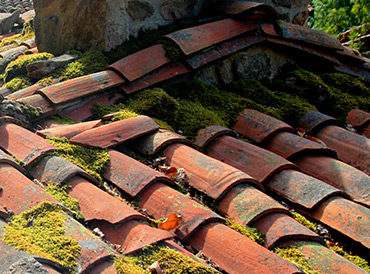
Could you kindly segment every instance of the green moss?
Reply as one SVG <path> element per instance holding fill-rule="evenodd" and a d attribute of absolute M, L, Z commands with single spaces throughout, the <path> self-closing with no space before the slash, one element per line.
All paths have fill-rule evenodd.
<path fill-rule="evenodd" d="M 297 247 L 293 246 L 289 246 L 287 247 L 275 248 L 274 252 L 283 258 L 287 260 L 301 269 L 306 273 L 309 274 L 320 274 L 321 272 L 312 269 L 307 260 L 301 251 L 298 250 Z"/>
<path fill-rule="evenodd" d="M 45 77 L 41 79 L 38 82 L 37 80 L 37 84 L 39 84 L 45 87 L 53 84 L 53 78 L 52 76 L 48 76 L 46 77 Z"/>
<path fill-rule="evenodd" d="M 219 273 L 209 267 L 205 266 L 205 265 L 187 257 L 176 251 L 162 245 L 156 244 L 157 245 L 143 247 L 143 249 L 134 255 L 128 256 L 125 257 L 124 262 L 132 262 L 139 266 L 140 264 L 146 268 L 152 264 L 157 261 L 162 269 L 163 273 L 168 274 L 183 274 L 187 273 L 196 274 L 206 274 Z M 131 273 L 129 272 L 118 272 L 121 273 Z"/>
<path fill-rule="evenodd" d="M 1 40 L 0 44 L 0 48 L 11 44 L 16 41 L 21 39 L 22 38 L 22 34 L 16 34 L 10 37 L 7 37 Z"/>
<path fill-rule="evenodd" d="M 336 89 L 332 89 L 330 93 L 330 95 L 329 99 L 325 108 L 321 108 L 320 110 L 326 114 L 334 117 L 341 121 L 345 122 L 346 120 L 347 115 L 350 110 L 359 108 L 359 105 L 358 98 L 352 94 L 344 93 Z"/>
<path fill-rule="evenodd" d="M 36 61 L 45 60 L 49 59 L 55 56 L 49 53 L 38 53 L 36 54 L 24 55 L 13 61 L 8 64 L 5 70 L 5 81 L 7 82 L 11 80 L 13 78 L 18 75 L 25 75 L 27 72 L 26 66 Z"/>
<path fill-rule="evenodd" d="M 188 137 L 191 140 L 195 140 L 196 137 L 199 130 L 211 125 L 217 125 L 226 126 L 226 123 L 219 117 L 217 113 L 202 106 L 200 103 L 187 100 L 181 100 L 179 106 L 178 117 L 179 117 L 176 123 L 176 129 L 183 131 L 184 135 Z"/>
<path fill-rule="evenodd" d="M 19 250 L 24 250 L 29 253 L 37 255 L 57 262 L 61 264 L 74 274 L 77 265 L 76 260 L 77 256 L 80 254 L 81 248 L 76 240 L 70 237 L 65 237 L 64 222 L 65 216 L 59 206 L 52 204 L 49 202 L 42 202 L 37 206 L 27 211 L 23 212 L 19 215 L 13 217 L 11 222 L 5 229 L 5 233 L 3 238 L 4 242 L 15 247 Z"/>
<path fill-rule="evenodd" d="M 135 264 L 135 262 L 129 258 L 123 257 L 114 257 L 113 262 L 113 264 L 118 274 L 147 274 L 148 272 L 141 267 Z"/>
<path fill-rule="evenodd" d="M 236 222 L 230 219 L 227 219 L 226 221 L 226 225 L 245 236 L 246 236 L 255 242 L 261 245 L 265 244 L 264 243 L 264 236 L 258 229 L 244 226 L 244 225 L 237 224 Z"/>
<path fill-rule="evenodd" d="M 171 131 L 175 131 L 173 127 L 171 126 L 165 121 L 154 118 L 152 118 L 160 127 L 161 129 L 165 129 Z"/>
<path fill-rule="evenodd" d="M 324 73 L 326 74 L 321 74 L 320 77 L 326 84 L 339 90 L 342 92 L 351 94 L 355 95 L 368 96 L 370 95 L 370 90 L 361 79 L 346 74 L 340 73 Z"/>
<path fill-rule="evenodd" d="M 94 119 L 100 119 L 104 116 L 108 114 L 118 112 L 126 108 L 126 105 L 122 104 L 107 105 L 98 103 L 94 103 L 90 110 L 91 110 L 93 118 Z"/>
<path fill-rule="evenodd" d="M 172 40 L 168 39 L 160 39 L 158 42 L 162 45 L 165 51 L 165 55 L 168 60 L 172 62 L 176 62 L 180 60 L 184 55 L 182 51 L 178 45 Z"/>
<path fill-rule="evenodd" d="M 20 76 L 12 79 L 8 82 L 3 85 L 3 87 L 7 88 L 12 93 L 19 90 L 27 87 L 33 84 L 30 78 L 26 76 Z"/>
<path fill-rule="evenodd" d="M 369 272 L 370 272 L 370 267 L 368 261 L 360 257 L 355 255 L 351 255 L 342 248 L 338 246 L 332 245 L 327 245 L 329 248 L 338 254 L 350 261 L 356 265 Z"/>
<path fill-rule="evenodd" d="M 114 114 L 111 120 L 113 121 L 117 121 L 126 119 L 135 117 L 140 116 L 139 114 L 128 109 L 121 109 L 116 113 Z"/>
<path fill-rule="evenodd" d="M 47 137 L 46 140 L 57 148 L 55 155 L 59 156 L 68 160 L 78 166 L 82 168 L 87 172 L 96 178 L 100 181 L 102 181 L 101 173 L 106 169 L 108 163 L 110 158 L 108 153 L 106 149 L 92 148 L 86 148 L 81 146 L 70 144 L 69 140 L 66 138 Z"/>
<path fill-rule="evenodd" d="M 170 124 L 174 122 L 177 118 L 177 116 L 179 105 L 178 101 L 177 101 L 166 93 L 163 89 L 157 88 L 153 88 L 155 89 L 145 90 L 137 94 L 130 98 L 127 102 L 127 107 L 133 111 L 137 113 L 150 116 L 167 122 Z"/>
<path fill-rule="evenodd" d="M 316 225 L 311 222 L 303 216 L 300 214 L 296 212 L 292 211 L 290 211 L 291 214 L 294 219 L 303 225 L 316 233 L 318 233 L 318 231 Z"/>
<path fill-rule="evenodd" d="M 49 116 L 49 119 L 54 121 L 59 124 L 63 124 L 70 125 L 78 123 L 80 123 L 74 119 L 70 117 L 51 116 L 50 118 Z"/>

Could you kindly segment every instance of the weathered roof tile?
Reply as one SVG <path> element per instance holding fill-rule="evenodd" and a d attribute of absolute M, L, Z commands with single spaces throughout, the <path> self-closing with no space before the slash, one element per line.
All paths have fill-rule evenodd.
<path fill-rule="evenodd" d="M 46 136 L 49 137 L 59 137 L 57 138 L 66 137 L 67 139 L 71 139 L 74 136 L 85 131 L 90 129 L 95 128 L 101 125 L 101 120 L 93 120 L 95 121 L 90 121 L 86 122 L 73 124 L 69 125 L 62 125 L 37 131 L 36 134 L 37 134 L 45 138 Z"/>

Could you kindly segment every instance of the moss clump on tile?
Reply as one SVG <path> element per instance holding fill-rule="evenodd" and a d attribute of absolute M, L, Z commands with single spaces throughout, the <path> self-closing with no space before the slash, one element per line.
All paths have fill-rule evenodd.
<path fill-rule="evenodd" d="M 171 124 L 176 121 L 179 107 L 179 102 L 167 94 L 163 89 L 159 88 L 155 88 L 153 89 L 145 90 L 137 94 L 130 98 L 127 102 L 127 107 L 131 110 L 140 114 L 147 115 L 167 122 Z"/>
<path fill-rule="evenodd" d="M 289 246 L 287 247 L 275 248 L 274 252 L 283 258 L 287 260 L 301 269 L 306 273 L 309 274 L 319 274 L 322 272 L 314 270 L 313 270 L 306 258 L 301 251 L 298 250 L 297 247 L 293 246 Z"/>
<path fill-rule="evenodd" d="M 3 87 L 7 88 L 11 93 L 15 93 L 14 92 L 32 85 L 32 82 L 30 78 L 26 76 L 20 76 L 12 79 L 3 85 Z"/>
<path fill-rule="evenodd" d="M 119 111 L 114 114 L 111 120 L 113 123 L 113 121 L 117 121 L 126 119 L 136 117 L 141 115 L 137 113 L 128 109 L 120 109 Z"/>
<path fill-rule="evenodd" d="M 70 125 L 78 123 L 80 123 L 74 119 L 70 117 L 51 116 L 50 115 L 49 119 L 54 121 L 59 124 L 63 124 Z"/>
<path fill-rule="evenodd" d="M 345 74 L 341 73 L 327 73 L 323 74 L 320 74 L 320 78 L 329 86 L 333 87 L 345 93 L 354 94 L 352 95 L 369 96 L 370 94 L 370 89 L 365 85 L 364 81 L 359 78 L 350 76 L 350 75 Z"/>
<path fill-rule="evenodd" d="M 106 104 L 97 103 L 95 102 L 91 108 L 90 110 L 92 113 L 92 119 L 100 119 L 104 116 L 108 114 L 118 112 L 126 108 L 126 105 L 122 104 L 104 105 Z"/>
<path fill-rule="evenodd" d="M 3 239 L 6 244 L 13 246 L 18 250 L 24 250 L 29 253 L 36 255 L 58 262 L 68 269 L 72 273 L 74 273 L 77 265 L 76 260 L 77 256 L 80 254 L 81 248 L 77 241 L 70 237 L 65 237 L 64 221 L 65 217 L 60 207 L 49 202 L 42 202 L 37 206 L 27 211 L 23 212 L 19 215 L 13 217 L 11 222 L 5 229 Z"/>
<path fill-rule="evenodd" d="M 113 264 L 118 274 L 146 274 L 149 272 L 144 269 L 133 262 L 134 261 L 129 258 L 123 257 L 114 257 L 113 262 Z"/>
<path fill-rule="evenodd" d="M 27 65 L 32 63 L 36 61 L 45 60 L 47 60 L 54 57 L 52 54 L 48 53 L 39 53 L 35 54 L 25 55 L 19 57 L 15 60 L 9 63 L 6 68 L 5 70 L 5 74 L 4 78 L 7 83 L 9 81 L 16 76 L 21 75 L 25 75 L 27 72 L 27 68 L 26 70 Z"/>
<path fill-rule="evenodd" d="M 316 225 L 311 222 L 306 218 L 300 214 L 296 212 L 292 211 L 290 211 L 291 214 L 293 218 L 301 224 L 308 228 L 316 233 L 318 233 L 318 231 Z"/>
<path fill-rule="evenodd" d="M 360 257 L 355 255 L 351 255 L 342 248 L 338 246 L 334 245 L 328 245 L 330 244 L 326 245 L 332 250 L 346 259 L 350 261 L 354 264 L 360 267 L 366 271 L 370 272 L 370 269 L 369 262 L 364 259 Z"/>
<path fill-rule="evenodd" d="M 16 47 L 19 43 L 19 42 L 23 42 L 34 37 L 35 37 L 35 35 L 33 25 L 33 19 L 32 19 L 25 23 L 24 22 L 23 28 L 21 33 L 13 35 L 13 36 L 2 39 L 0 43 L 0 48 L 9 44 L 14 43 Z"/>
<path fill-rule="evenodd" d="M 138 252 L 133 255 L 127 256 L 125 257 L 125 261 L 132 262 L 139 266 L 144 266 L 145 269 L 152 264 L 157 261 L 162 269 L 163 273 L 168 274 L 181 274 L 185 273 L 200 274 L 214 274 L 218 273 L 218 272 L 209 267 L 190 258 L 185 256 L 182 254 L 165 246 L 158 244 L 154 244 L 156 245 L 147 246 Z M 118 272 L 121 273 L 128 273 L 126 272 Z"/>
<path fill-rule="evenodd" d="M 47 137 L 46 140 L 57 148 L 57 150 L 54 154 L 68 160 L 74 164 L 80 167 L 93 176 L 101 182 L 102 180 L 101 173 L 105 170 L 110 159 L 109 155 L 106 149 L 92 148 L 88 148 L 76 145 L 70 144 L 69 140 L 64 137 L 60 138 L 54 137 Z"/>
<path fill-rule="evenodd" d="M 48 184 L 45 189 L 52 197 L 61 203 L 66 207 L 75 215 L 76 219 L 80 221 L 84 221 L 84 217 L 80 211 L 80 209 L 79 202 L 75 199 L 68 195 L 67 191 L 71 188 L 70 184 L 66 183 L 65 183 L 61 185 Z"/>
<path fill-rule="evenodd" d="M 234 221 L 230 219 L 227 219 L 226 221 L 226 225 L 245 236 L 246 236 L 255 242 L 261 245 L 265 244 L 264 243 L 264 236 L 257 228 L 247 227 L 243 225 L 238 224 Z"/>
<path fill-rule="evenodd" d="M 184 55 L 182 51 L 178 45 L 172 40 L 168 39 L 160 39 L 158 42 L 162 45 L 165 51 L 165 55 L 168 60 L 172 62 L 176 62 L 180 60 Z"/>

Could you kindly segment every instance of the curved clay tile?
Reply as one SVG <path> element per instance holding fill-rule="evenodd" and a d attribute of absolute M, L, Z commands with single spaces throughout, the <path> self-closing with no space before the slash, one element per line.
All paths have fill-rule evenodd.
<path fill-rule="evenodd" d="M 369 273 L 338 254 L 328 248 L 317 242 L 300 241 L 296 241 L 292 240 L 285 243 L 287 246 L 293 245 L 297 247 L 297 249 L 303 253 L 311 267 L 315 270 L 319 271 L 324 274 L 330 274 L 334 273 L 339 274 L 349 274 L 347 273 L 355 274 L 364 274 Z"/>
<path fill-rule="evenodd" d="M 66 103 L 80 98 L 84 96 L 91 95 L 96 93 L 101 92 L 110 88 L 122 85 L 125 81 L 116 73 L 113 71 L 107 70 L 87 75 L 72 79 L 52 85 L 42 88 L 35 93 L 44 95 L 49 101 L 56 105 Z"/>
<path fill-rule="evenodd" d="M 22 42 L 20 45 L 24 45 L 25 46 L 29 49 L 36 47 L 35 37 L 31 38 L 27 40 Z"/>
<path fill-rule="evenodd" d="M 39 116 L 35 119 L 40 119 L 46 116 L 49 116 L 54 114 L 57 112 L 53 105 L 43 96 L 38 94 L 34 95 L 33 95 L 17 99 L 17 101 L 25 103 L 30 105 L 36 108 L 40 112 L 40 116 Z"/>
<path fill-rule="evenodd" d="M 159 172 L 124 154 L 114 150 L 109 150 L 110 161 L 109 162 L 106 170 L 102 174 L 103 178 L 111 182 L 131 196 L 134 197 L 142 191 L 147 187 L 152 184 L 159 181 L 164 182 L 168 184 L 174 184 L 170 178 Z"/>
<path fill-rule="evenodd" d="M 206 151 L 208 155 L 232 166 L 248 174 L 263 184 L 266 180 L 282 170 L 291 169 L 298 169 L 297 166 L 278 155 L 249 143 L 242 141 L 230 136 L 221 136 L 207 147 Z"/>
<path fill-rule="evenodd" d="M 17 169 L 21 172 L 25 174 L 26 173 L 25 169 L 18 164 L 15 160 L 6 153 L 0 149 L 0 163 L 2 164 L 6 164 L 11 166 Z"/>
<path fill-rule="evenodd" d="M 50 128 L 45 129 L 36 131 L 36 135 L 37 134 L 45 138 L 46 137 L 59 137 L 57 138 L 66 137 L 67 139 L 71 139 L 74 136 L 87 130 L 90 129 L 97 127 L 101 125 L 101 120 L 96 120 L 92 121 L 84 122 L 68 125 L 61 125 Z"/>
<path fill-rule="evenodd" d="M 19 46 L 18 46 L 14 48 L 9 49 L 5 51 L 3 51 L 0 53 L 0 57 L 5 58 L 7 56 L 11 55 L 15 53 L 23 53 L 28 50 L 28 47 L 23 45 Z"/>
<path fill-rule="evenodd" d="M 310 110 L 302 117 L 301 117 L 297 124 L 297 127 L 300 128 L 304 129 L 308 134 L 313 134 L 317 131 L 328 125 L 336 125 L 341 126 L 343 125 L 339 121 L 332 117 L 324 114 L 317 111 Z"/>
<path fill-rule="evenodd" d="M 41 156 L 46 153 L 54 151 L 56 148 L 41 137 L 17 125 L 13 124 L 6 124 L 1 126 L 0 127 L 0 147 L 27 165 Z"/>
<path fill-rule="evenodd" d="M 27 97 L 32 95 L 38 90 L 42 88 L 43 88 L 43 86 L 39 84 L 36 84 L 32 85 L 23 89 L 17 91 L 6 96 L 7 99 L 16 100 Z"/>
<path fill-rule="evenodd" d="M 154 131 L 158 129 L 159 125 L 155 122 L 148 116 L 140 116 L 118 121 L 93 128 L 85 131 L 72 137 L 69 141 L 73 144 L 90 147 L 107 148 L 115 146 Z"/>
<path fill-rule="evenodd" d="M 172 144 L 164 150 L 164 156 L 166 156 L 166 164 L 178 168 L 184 168 L 190 185 L 199 190 L 216 200 L 221 199 L 223 195 L 225 195 L 230 188 L 241 183 L 250 183 L 255 184 L 263 189 L 262 185 L 249 175 L 227 164 L 207 156 L 200 152 L 192 148 L 182 144 Z"/>
<path fill-rule="evenodd" d="M 218 209 L 221 213 L 227 216 L 239 224 L 247 226 L 254 222 L 259 218 L 270 213 L 288 213 L 288 210 L 284 208 L 281 204 L 276 201 L 269 196 L 252 186 L 247 184 L 242 184 L 234 187 L 229 190 L 225 196 L 221 200 Z"/>
<path fill-rule="evenodd" d="M 269 150 L 287 159 L 295 159 L 299 157 L 305 157 L 311 155 L 320 155 L 325 156 L 336 157 L 336 152 L 328 147 L 321 143 L 316 142 L 288 132 L 280 132 L 271 137 L 264 147 Z"/>
<path fill-rule="evenodd" d="M 357 131 L 358 133 L 367 137 L 368 138 L 370 138 L 370 113 L 357 109 L 353 110 L 352 110 L 348 113 L 347 120 Z"/>
<path fill-rule="evenodd" d="M 343 191 L 350 196 L 351 199 L 355 201 L 370 207 L 370 195 L 369 191 L 370 187 L 370 176 L 359 170 L 341 161 L 331 158 L 323 156 L 307 156 L 294 162 L 301 168 L 301 170 L 305 173 L 325 182 Z"/>
<path fill-rule="evenodd" d="M 164 129 L 160 129 L 150 134 L 147 134 L 141 137 L 137 138 L 130 142 L 130 147 L 132 147 L 139 152 L 145 155 L 150 156 L 154 155 L 160 150 L 165 147 L 173 143 L 183 143 L 192 146 L 193 144 L 187 139 L 183 136 L 172 131 Z"/>
<path fill-rule="evenodd" d="M 210 258 L 228 273 L 232 274 L 253 273 L 272 273 L 276 274 L 303 273 L 294 267 L 277 255 L 259 245 L 248 238 L 222 224 L 216 223 L 212 223 L 203 227 L 188 240 L 188 243 L 192 245 L 196 250 L 201 250 L 205 256 Z"/>
<path fill-rule="evenodd" d="M 284 170 L 270 178 L 266 183 L 265 186 L 277 194 L 287 199 L 292 202 L 308 209 L 312 209 L 313 208 L 323 201 L 334 195 L 342 195 L 343 192 L 323 182 L 305 174 L 297 171 L 291 170 Z"/>
<path fill-rule="evenodd" d="M 150 186 L 143 192 L 139 195 L 140 199 L 140 208 L 145 209 L 147 213 L 156 219 L 167 218 L 172 213 L 176 213 L 181 215 L 182 219 L 176 233 L 180 239 L 185 239 L 196 232 L 200 227 L 200 226 L 210 222 L 222 222 L 223 219 L 217 214 L 194 200 L 167 186 L 161 183 L 157 183 Z"/>
<path fill-rule="evenodd" d="M 186 55 L 188 55 L 204 49 L 244 33 L 256 30 L 258 27 L 257 23 L 253 22 L 248 22 L 238 21 L 231 19 L 222 20 L 198 26 L 180 30 L 166 35 L 164 36 L 174 41 L 182 50 Z"/>
<path fill-rule="evenodd" d="M 262 13 L 263 17 L 267 17 L 269 20 L 274 21 L 278 20 L 280 16 L 279 15 L 275 9 L 271 6 L 263 3 L 257 2 L 232 1 L 227 1 L 226 4 L 222 5 L 219 6 L 219 10 L 226 14 L 231 15 L 242 15 L 244 19 L 247 18 L 253 17 L 254 14 L 258 15 Z"/>
<path fill-rule="evenodd" d="M 327 225 L 366 247 L 368 249 L 370 249 L 370 229 L 369 225 L 370 221 L 370 209 L 348 200 L 338 197 L 333 197 L 321 203 L 315 210 L 310 212 L 310 216 Z"/>
<path fill-rule="evenodd" d="M 296 221 L 291 217 L 286 214 L 278 213 L 271 213 L 257 220 L 254 224 L 259 230 L 259 231 L 265 235 L 264 240 L 265 238 L 264 245 L 267 248 L 272 249 L 276 246 L 281 244 L 288 240 L 315 241 L 324 244 L 323 240 L 320 236 Z"/>
<path fill-rule="evenodd" d="M 275 134 L 279 132 L 284 131 L 295 133 L 295 129 L 283 122 L 277 119 L 262 113 L 256 110 L 250 109 L 246 109 L 239 115 L 237 123 L 233 127 L 234 131 L 235 130 L 244 136 L 249 138 L 259 143 L 262 143 Z"/>
<path fill-rule="evenodd" d="M 199 147 L 204 149 L 209 144 L 219 137 L 224 135 L 228 135 L 232 136 L 237 137 L 238 134 L 234 131 L 228 128 L 218 125 L 212 125 L 200 130 L 199 130 L 195 143 Z"/>
<path fill-rule="evenodd" d="M 108 68 L 114 71 L 124 78 L 131 82 L 139 78 L 140 78 L 154 70 L 170 62 L 165 56 L 166 53 L 162 45 L 158 44 L 139 51 L 124 58 L 108 66 Z"/>
<path fill-rule="evenodd" d="M 56 156 L 46 156 L 36 164 L 29 169 L 30 175 L 44 184 L 53 184 L 58 185 L 66 182 L 74 176 L 78 175 L 85 178 L 90 181 L 98 184 L 97 180 L 81 168 L 77 166 L 69 161 L 63 158 Z"/>

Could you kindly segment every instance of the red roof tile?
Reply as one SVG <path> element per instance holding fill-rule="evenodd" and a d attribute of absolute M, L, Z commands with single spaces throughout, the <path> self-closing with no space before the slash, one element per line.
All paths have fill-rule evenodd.
<path fill-rule="evenodd" d="M 93 120 L 95 121 L 83 122 L 85 123 L 80 123 L 69 125 L 62 125 L 49 128 L 43 130 L 39 130 L 35 133 L 45 138 L 46 136 L 51 137 L 65 137 L 69 139 L 78 134 L 87 130 L 100 126 L 101 122 L 101 120 Z"/>
<path fill-rule="evenodd" d="M 26 173 L 23 167 L 22 167 L 10 156 L 0 149 L 0 163 L 9 165 L 19 170 L 20 172 L 25 173 Z"/>
<path fill-rule="evenodd" d="M 245 136 L 259 143 L 266 141 L 270 137 L 278 132 L 285 131 L 291 132 L 295 132 L 294 128 L 283 122 L 277 119 L 275 119 L 267 115 L 252 109 L 245 110 L 239 115 L 237 123 L 234 125 L 233 129 Z"/>
<path fill-rule="evenodd" d="M 276 274 L 301 273 L 277 255 L 271 252 L 266 249 L 262 249 L 261 246 L 224 225 L 216 223 L 206 225 L 192 236 L 188 241 L 195 249 L 200 250 L 208 257 L 212 258 L 218 265 L 228 273 L 272 273 Z"/>
<path fill-rule="evenodd" d="M 22 42 L 20 45 L 23 45 L 27 47 L 28 49 L 36 47 L 35 37 L 31 38 L 27 40 Z"/>
<path fill-rule="evenodd" d="M 133 81 L 164 65 L 169 62 L 165 55 L 165 51 L 162 45 L 158 44 L 142 50 L 128 56 L 114 63 L 107 68 L 111 69 L 118 73 L 120 76 L 130 81 Z"/>
<path fill-rule="evenodd" d="M 302 117 L 300 119 L 297 124 L 297 127 L 304 129 L 308 134 L 310 134 L 315 131 L 327 125 L 336 125 L 341 126 L 343 125 L 339 121 L 334 118 L 319 112 L 310 110 Z"/>
<path fill-rule="evenodd" d="M 23 89 L 22 89 L 10 94 L 5 98 L 15 100 L 19 99 L 33 95 L 36 91 L 42 88 L 43 88 L 43 86 L 39 84 L 36 84 L 32 85 Z"/>
<path fill-rule="evenodd" d="M 235 221 L 239 224 L 244 225 L 249 225 L 255 221 L 259 218 L 265 215 L 270 213 L 277 212 L 287 213 L 288 211 L 279 203 L 273 199 L 269 196 L 250 185 L 246 184 L 240 184 L 230 189 L 226 195 L 221 200 L 218 208 L 221 213 L 227 216 Z"/>
<path fill-rule="evenodd" d="M 45 96 L 54 104 L 60 104 L 68 102 L 84 96 L 91 95 L 98 92 L 101 92 L 109 88 L 110 88 L 124 84 L 124 80 L 113 71 L 104 71 L 76 78 L 45 87 L 41 89 L 36 92 Z"/>
<path fill-rule="evenodd" d="M 118 187 L 133 197 L 134 197 L 147 187 L 152 184 L 159 181 L 171 184 L 173 183 L 171 179 L 163 174 L 117 151 L 113 150 L 109 150 L 110 161 L 107 168 L 102 175 L 105 179 L 113 183 Z"/>
<path fill-rule="evenodd" d="M 46 116 L 49 116 L 54 114 L 57 112 L 55 108 L 52 105 L 44 96 L 37 94 L 35 95 L 34 95 L 18 99 L 19 102 L 23 102 L 28 104 L 36 108 L 37 108 L 40 113 L 40 116 L 36 118 L 40 119 Z"/>
<path fill-rule="evenodd" d="M 358 133 L 367 137 L 368 138 L 370 138 L 370 113 L 360 110 L 356 109 L 358 110 L 351 110 L 348 115 L 347 117 L 347 121 L 356 129 Z"/>
<path fill-rule="evenodd" d="M 14 48 L 9 49 L 5 51 L 3 51 L 0 53 L 0 57 L 5 58 L 5 57 L 10 55 L 14 53 L 24 53 L 27 49 L 28 51 L 28 47 L 27 47 L 23 45 L 19 46 L 18 46 Z"/>
<path fill-rule="evenodd" d="M 231 166 L 209 157 L 190 147 L 180 144 L 172 144 L 164 150 L 164 154 L 167 158 L 166 161 L 167 165 L 185 169 L 186 174 L 189 179 L 189 184 L 195 188 L 205 193 L 216 200 L 221 199 L 223 195 L 225 195 L 230 188 L 240 183 L 251 183 L 263 188 L 256 180 L 249 175 Z"/>
<path fill-rule="evenodd" d="M 254 22 L 246 22 L 238 21 L 231 19 L 226 19 L 190 28 L 184 29 L 164 36 L 175 41 L 186 55 L 191 54 L 231 38 L 249 31 L 253 31 L 257 29 L 258 25 Z"/>
<path fill-rule="evenodd" d="M 109 148 L 120 144 L 154 131 L 158 129 L 159 125 L 150 118 L 146 116 L 139 116 L 115 122 L 105 125 L 87 130 L 81 133 L 76 135 L 70 139 L 71 143 L 90 147 Z"/>
<path fill-rule="evenodd" d="M 279 15 L 273 7 L 269 5 L 258 2 L 253 2 L 235 1 L 231 1 L 233 2 L 228 2 L 220 7 L 219 9 L 223 12 L 230 15 L 239 15 L 245 13 L 252 14 L 257 11 L 262 11 L 266 13 L 266 16 L 268 16 L 270 20 L 275 20 L 279 19 Z"/>
<path fill-rule="evenodd" d="M 323 239 L 318 235 L 296 221 L 292 218 L 286 214 L 278 213 L 271 213 L 257 220 L 254 224 L 259 230 L 259 231 L 265 235 L 264 247 L 271 249 L 275 246 L 280 244 L 288 240 L 299 240 L 316 241 L 322 243 L 324 243 Z"/>
<path fill-rule="evenodd" d="M 200 130 L 199 131 L 195 142 L 199 147 L 203 149 L 217 138 L 220 136 L 227 135 L 237 137 L 237 133 L 234 131 L 228 128 L 218 125 L 212 125 Z"/>
<path fill-rule="evenodd" d="M 42 155 L 48 152 L 55 150 L 55 147 L 53 146 L 41 137 L 21 127 L 14 124 L 6 124 L 1 126 L 0 127 L 0 147 L 20 160 L 27 165 Z"/>

